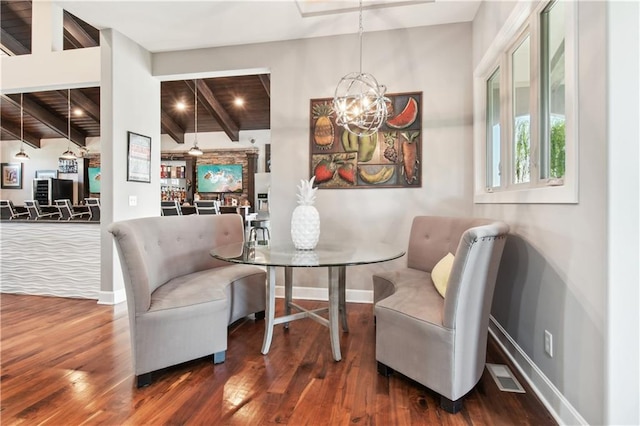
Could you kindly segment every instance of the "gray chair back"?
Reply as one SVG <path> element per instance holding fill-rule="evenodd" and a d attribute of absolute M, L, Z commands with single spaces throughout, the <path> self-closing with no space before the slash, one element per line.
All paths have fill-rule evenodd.
<path fill-rule="evenodd" d="M 91 212 L 84 212 L 74 213 L 72 205 L 71 200 L 67 199 L 61 199 L 59 200 L 55 200 L 55 204 L 58 209 L 61 220 L 65 220 L 69 221 L 73 219 L 86 217 L 90 220 Z"/>
<path fill-rule="evenodd" d="M 13 203 L 11 200 L 7 200 L 11 214 L 11 219 L 24 218 L 24 219 L 28 218 L 29 214 L 28 211 L 22 212 L 18 212 Z"/>
<path fill-rule="evenodd" d="M 176 200 L 172 200 L 170 201 L 161 201 L 161 212 L 162 216 L 178 216 L 182 215 L 182 213 L 179 202 Z"/>
<path fill-rule="evenodd" d="M 200 215 L 207 214 L 220 214 L 219 201 L 215 200 L 199 200 L 194 202 L 196 209 L 196 213 Z"/>
<path fill-rule="evenodd" d="M 9 200 L 0 200 L 0 218 L 3 220 L 8 220 L 12 219 L 12 212 L 9 204 Z"/>
<path fill-rule="evenodd" d="M 101 211 L 100 200 L 99 198 L 85 198 L 85 203 L 88 207 L 90 215 L 90 220 L 93 221 L 100 221 L 100 215 Z"/>
<path fill-rule="evenodd" d="M 43 213 L 40 205 L 38 200 L 26 200 L 25 205 L 29 214 L 29 220 L 50 219 L 59 219 L 61 214 L 57 213 Z"/>

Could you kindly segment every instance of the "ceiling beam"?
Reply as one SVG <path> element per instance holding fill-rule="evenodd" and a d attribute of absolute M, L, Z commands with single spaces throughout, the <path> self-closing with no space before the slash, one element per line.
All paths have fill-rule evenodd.
<path fill-rule="evenodd" d="M 94 121 L 99 124 L 100 122 L 100 107 L 89 98 L 80 91 L 78 90 L 73 90 L 72 99 L 71 101 L 73 105 L 82 109 L 86 116 Z M 59 90 L 57 92 L 67 101 L 67 90 Z"/>
<path fill-rule="evenodd" d="M 208 85 L 202 80 L 196 80 L 198 85 L 198 99 L 208 111 L 218 122 L 231 141 L 239 142 L 239 126 L 235 123 L 226 110 L 219 102 L 211 91 Z M 194 86 L 192 81 L 185 81 L 185 83 L 193 92 Z"/>
<path fill-rule="evenodd" d="M 42 123 L 64 138 L 67 138 L 68 129 L 67 128 L 67 117 L 61 117 L 41 106 L 30 98 L 26 93 L 23 99 L 23 111 Z M 71 128 L 71 141 L 79 146 L 86 146 L 86 133 L 72 125 Z M 19 108 L 20 106 L 19 100 L 19 95 L 7 95 L 1 94 L 2 98 L 13 104 Z"/>
<path fill-rule="evenodd" d="M 170 136 L 175 141 L 180 144 L 184 144 L 184 136 L 185 132 L 179 124 L 175 122 L 170 115 L 161 109 L 161 127 L 162 131 Z"/>
<path fill-rule="evenodd" d="M 258 75 L 260 81 L 263 86 L 268 97 L 270 97 L 270 76 L 267 74 L 262 74 Z"/>
<path fill-rule="evenodd" d="M 3 120 L 2 123 L 2 130 L 17 140 L 21 140 L 21 132 L 20 125 L 16 123 Z M 37 149 L 41 147 L 40 139 L 36 136 L 23 130 L 23 139 L 25 143 L 32 147 Z"/>
<path fill-rule="evenodd" d="M 65 11 L 63 19 L 63 24 L 65 32 L 65 36 L 70 43 L 76 48 L 80 48 L 95 47 L 99 45 L 85 30 L 71 14 Z"/>
<path fill-rule="evenodd" d="M 17 55 L 30 54 L 30 50 L 17 40 L 3 28 L 0 28 L 0 44 L 13 55 Z"/>

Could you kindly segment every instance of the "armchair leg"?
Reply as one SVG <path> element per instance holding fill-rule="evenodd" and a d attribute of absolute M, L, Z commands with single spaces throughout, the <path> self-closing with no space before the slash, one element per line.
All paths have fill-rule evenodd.
<path fill-rule="evenodd" d="M 219 364 L 224 362 L 225 360 L 226 351 L 222 351 L 213 354 L 213 363 L 215 364 Z"/>
<path fill-rule="evenodd" d="M 440 407 L 449 413 L 454 414 L 458 413 L 462 409 L 463 401 L 463 397 L 453 401 L 443 396 L 441 396 L 440 401 Z"/>
<path fill-rule="evenodd" d="M 255 320 L 261 320 L 265 319 L 265 310 L 254 313 Z"/>
<path fill-rule="evenodd" d="M 136 376 L 137 382 L 137 387 L 139 388 L 149 386 L 152 382 L 152 374 L 151 372 Z"/>
<path fill-rule="evenodd" d="M 377 370 L 379 374 L 383 376 L 388 377 L 393 374 L 394 370 L 382 363 L 378 361 L 377 364 Z"/>

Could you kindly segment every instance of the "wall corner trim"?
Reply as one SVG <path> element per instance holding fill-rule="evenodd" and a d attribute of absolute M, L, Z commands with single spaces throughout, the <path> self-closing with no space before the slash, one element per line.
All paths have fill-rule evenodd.
<path fill-rule="evenodd" d="M 517 368 L 534 392 L 559 425 L 587 425 L 589 424 L 554 385 L 516 342 L 498 322 L 493 316 L 490 316 L 489 331 L 503 351 Z"/>

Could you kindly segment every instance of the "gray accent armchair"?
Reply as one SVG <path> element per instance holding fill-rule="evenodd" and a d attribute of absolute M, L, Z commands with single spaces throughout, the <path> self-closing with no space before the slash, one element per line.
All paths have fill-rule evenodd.
<path fill-rule="evenodd" d="M 379 374 L 388 375 L 395 370 L 440 394 L 442 408 L 451 413 L 458 412 L 462 407 L 463 397 L 480 381 L 485 365 L 489 318 L 497 273 L 509 227 L 505 223 L 472 218 L 462 218 L 421 216 L 414 218 L 407 253 L 407 268 L 373 275 L 375 312 L 376 320 L 376 356 Z M 435 264 L 449 252 L 456 255 L 444 299 L 436 290 L 431 279 L 431 272 Z"/>
<path fill-rule="evenodd" d="M 120 260 L 126 292 L 133 360 L 138 387 L 151 384 L 151 372 L 167 367 L 213 354 L 213 363 L 224 362 L 227 346 L 227 326 L 239 319 L 254 313 L 256 319 L 264 318 L 266 287 L 266 272 L 257 266 L 233 264 L 214 259 L 209 252 L 215 246 L 244 241 L 244 230 L 241 216 L 230 214 L 202 216 L 197 215 L 152 217 L 122 221 L 111 224 L 107 230 L 113 234 Z"/>

